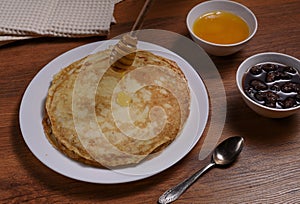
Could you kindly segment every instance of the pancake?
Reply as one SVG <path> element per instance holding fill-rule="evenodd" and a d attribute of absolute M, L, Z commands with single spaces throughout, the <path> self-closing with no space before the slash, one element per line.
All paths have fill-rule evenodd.
<path fill-rule="evenodd" d="M 182 71 L 175 62 L 147 51 L 137 51 L 134 62 L 126 72 L 117 72 L 110 68 L 109 56 L 112 50 L 108 49 L 88 56 L 73 63 L 55 75 L 49 89 L 45 104 L 45 113 L 43 123 L 45 134 L 52 145 L 67 156 L 82 163 L 94 166 L 111 168 L 127 165 L 135 165 L 148 158 L 151 154 L 163 151 L 180 133 L 189 115 L 190 109 L 190 94 L 187 81 Z"/>

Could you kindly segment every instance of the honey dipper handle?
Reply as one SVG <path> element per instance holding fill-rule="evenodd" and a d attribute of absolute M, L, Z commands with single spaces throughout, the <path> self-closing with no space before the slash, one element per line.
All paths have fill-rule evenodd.
<path fill-rule="evenodd" d="M 134 35 L 133 31 L 140 29 L 143 23 L 144 19 L 146 15 L 149 10 L 149 9 L 154 1 L 155 0 L 146 0 L 143 7 L 138 16 L 131 30 L 131 35 Z"/>

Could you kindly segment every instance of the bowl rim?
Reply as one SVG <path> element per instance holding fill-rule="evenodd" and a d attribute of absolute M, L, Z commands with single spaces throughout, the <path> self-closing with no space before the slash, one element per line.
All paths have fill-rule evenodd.
<path fill-rule="evenodd" d="M 201 41 L 212 46 L 226 47 L 230 47 L 237 46 L 243 44 L 247 42 L 256 34 L 258 27 L 258 22 L 256 17 L 254 13 L 247 7 L 240 3 L 233 1 L 216 0 L 212 0 L 210 1 L 205 1 L 194 6 L 189 12 L 186 18 L 186 24 L 189 31 L 192 35 L 192 36 Z M 224 44 L 214 43 L 203 39 L 194 34 L 193 30 L 188 22 L 190 18 L 192 12 L 200 6 L 202 6 L 206 4 L 210 4 L 214 2 L 220 2 L 229 4 L 233 4 L 239 6 L 243 8 L 248 12 L 250 13 L 254 20 L 254 29 L 248 37 L 242 41 L 236 43 Z M 246 21 L 245 19 L 242 20 Z M 246 23 L 248 24 L 247 21 Z M 214 11 L 213 9 L 212 11 Z"/>
<path fill-rule="evenodd" d="M 300 64 L 300 60 L 295 57 L 283 53 L 275 52 L 265 52 L 261 53 L 258 53 L 249 57 L 242 62 L 239 66 L 236 72 L 236 84 L 240 93 L 242 94 L 244 98 L 245 98 L 251 103 L 261 108 L 271 111 L 282 112 L 286 112 L 293 111 L 299 109 L 300 109 L 300 105 L 294 107 L 283 109 L 274 108 L 268 107 L 258 103 L 250 98 L 244 91 L 242 87 L 242 80 L 239 80 L 238 76 L 240 74 L 244 75 L 245 72 L 241 73 L 241 69 L 248 61 L 253 59 L 257 57 L 265 56 L 270 55 L 280 56 L 292 59 L 293 60 L 298 61 Z M 298 68 L 296 68 L 300 74 L 300 66 L 298 70 Z M 245 70 L 247 71 L 250 67 L 249 67 Z M 278 62 L 276 63 L 281 63 L 279 62 Z"/>

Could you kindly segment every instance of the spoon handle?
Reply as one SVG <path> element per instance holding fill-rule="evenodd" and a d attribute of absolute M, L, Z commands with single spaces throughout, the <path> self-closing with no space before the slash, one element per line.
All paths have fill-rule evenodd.
<path fill-rule="evenodd" d="M 165 192 L 161 195 L 158 201 L 161 204 L 166 204 L 172 202 L 177 199 L 180 195 L 184 193 L 186 189 L 192 185 L 198 178 L 208 170 L 216 164 L 212 162 L 206 166 L 198 171 L 188 178 L 182 182 L 172 188 L 171 188 Z"/>

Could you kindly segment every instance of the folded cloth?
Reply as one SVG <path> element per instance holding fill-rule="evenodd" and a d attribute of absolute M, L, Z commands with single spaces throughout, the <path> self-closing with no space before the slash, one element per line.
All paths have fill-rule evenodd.
<path fill-rule="evenodd" d="M 101 36 L 109 34 L 110 25 L 114 20 L 113 15 L 114 5 L 121 0 L 1 0 L 0 13 L 0 41 L 5 41 L 23 39 L 33 37 L 46 36 L 69 37 Z"/>

